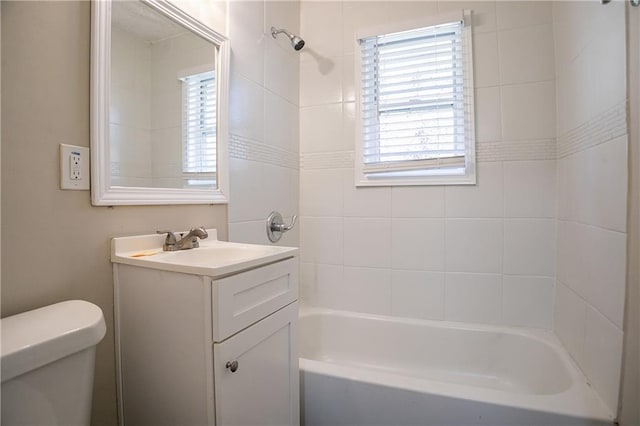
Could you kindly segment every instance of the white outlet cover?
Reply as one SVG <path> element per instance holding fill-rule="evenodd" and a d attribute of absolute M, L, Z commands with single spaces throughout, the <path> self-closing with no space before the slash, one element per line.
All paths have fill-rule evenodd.
<path fill-rule="evenodd" d="M 64 144 L 60 144 L 60 187 L 64 190 L 90 190 L 89 169 L 89 148 Z M 70 159 L 74 156 L 80 158 L 79 171 L 79 177 L 72 180 L 72 167 L 73 161 Z"/>

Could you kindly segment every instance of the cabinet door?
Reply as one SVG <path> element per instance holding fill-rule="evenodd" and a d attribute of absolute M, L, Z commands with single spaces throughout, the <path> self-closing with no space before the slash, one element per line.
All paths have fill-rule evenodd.
<path fill-rule="evenodd" d="M 216 426 L 240 425 L 244 426 L 263 425 L 283 426 L 299 424 L 299 401 L 297 335 L 298 303 L 295 302 L 274 313 L 223 342 L 214 344 L 215 403 L 216 407 Z M 230 365 L 237 361 L 237 369 L 233 373 Z"/>

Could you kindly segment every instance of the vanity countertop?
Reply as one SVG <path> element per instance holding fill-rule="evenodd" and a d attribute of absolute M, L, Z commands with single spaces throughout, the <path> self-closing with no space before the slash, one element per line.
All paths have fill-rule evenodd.
<path fill-rule="evenodd" d="M 238 243 L 218 241 L 216 229 L 208 229 L 209 237 L 200 241 L 200 247 L 192 249 L 169 252 L 161 251 L 166 235 L 156 234 L 113 238 L 111 244 L 111 262 L 116 263 L 189 274 L 215 277 L 221 277 L 293 257 L 298 254 L 299 248 L 289 247 Z"/>

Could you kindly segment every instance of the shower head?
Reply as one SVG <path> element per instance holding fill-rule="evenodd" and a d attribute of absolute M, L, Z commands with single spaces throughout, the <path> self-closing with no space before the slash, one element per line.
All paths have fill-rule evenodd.
<path fill-rule="evenodd" d="M 286 35 L 290 40 L 292 46 L 296 51 L 300 51 L 305 45 L 305 41 L 299 37 L 291 33 L 285 29 L 276 29 L 275 27 L 271 27 L 271 36 L 275 39 L 278 34 L 282 33 Z"/>

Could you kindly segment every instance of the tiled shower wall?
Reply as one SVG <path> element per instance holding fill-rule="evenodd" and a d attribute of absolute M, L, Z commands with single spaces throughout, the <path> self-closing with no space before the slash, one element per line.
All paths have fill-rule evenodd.
<path fill-rule="evenodd" d="M 301 34 L 308 43 L 301 55 L 300 74 L 300 172 L 301 248 L 303 301 L 313 305 L 396 316 L 517 325 L 551 329 L 553 316 L 554 278 L 556 274 L 556 105 L 552 10 L 549 2 L 301 2 Z M 455 186 L 355 188 L 353 173 L 354 127 L 354 34 L 359 28 L 464 8 L 473 10 L 478 181 L 476 186 Z"/>
<path fill-rule="evenodd" d="M 626 262 L 627 172 L 627 157 L 625 11 L 623 2 L 613 2 L 605 7 L 597 2 L 558 2 L 553 5 L 556 61 L 558 120 L 558 266 L 555 303 L 555 331 L 568 350 L 612 411 L 617 411 L 617 404 L 622 352 Z"/>
<path fill-rule="evenodd" d="M 293 50 L 287 38 L 282 36 L 275 41 L 270 34 L 270 27 L 283 27 L 293 32 L 299 32 L 299 3 L 292 1 L 233 1 L 228 3 L 229 11 L 229 35 L 231 42 L 231 69 L 229 123 L 230 190 L 229 217 L 229 240 L 239 242 L 269 243 L 266 236 L 265 219 L 272 210 L 279 210 L 287 220 L 298 211 L 299 186 L 298 133 L 299 54 Z M 280 244 L 298 246 L 298 225 L 293 230 L 283 235 Z"/>

